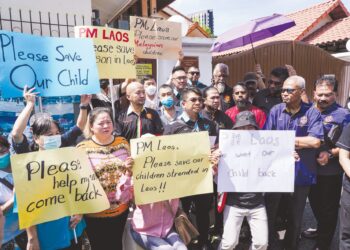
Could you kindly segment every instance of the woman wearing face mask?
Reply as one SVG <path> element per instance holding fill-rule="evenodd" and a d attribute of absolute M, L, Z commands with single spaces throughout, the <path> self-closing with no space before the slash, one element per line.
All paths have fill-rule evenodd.
<path fill-rule="evenodd" d="M 145 76 L 141 81 L 145 88 L 146 98 L 145 105 L 143 105 L 147 108 L 150 108 L 156 110 L 158 109 L 158 102 L 156 96 L 157 88 L 155 80 L 150 76 Z"/>
<path fill-rule="evenodd" d="M 159 114 L 164 128 L 167 125 L 171 122 L 177 119 L 177 118 L 182 112 L 181 108 L 175 105 L 173 89 L 170 85 L 164 84 L 159 88 L 159 99 L 162 106 L 161 107 L 159 111 Z"/>
<path fill-rule="evenodd" d="M 27 241 L 26 234 L 23 230 L 19 230 L 18 215 L 12 211 L 14 200 L 14 189 L 13 178 L 11 172 L 10 153 L 9 151 L 10 145 L 4 136 L 0 136 L 0 197 L 1 211 L 5 217 L 4 234 L 2 242 L 2 250 L 15 250 L 15 242 L 22 250 L 26 248 Z"/>
<path fill-rule="evenodd" d="M 133 195 L 130 170 L 133 163 L 130 153 L 129 145 L 126 139 L 122 137 L 114 136 L 113 131 L 113 121 L 110 109 L 106 108 L 96 108 L 90 112 L 85 132 L 85 136 L 89 139 L 78 144 L 77 147 L 84 148 L 86 151 L 92 167 L 104 190 L 110 202 L 110 208 L 102 212 L 91 214 L 86 214 L 85 218 L 87 225 L 87 232 L 92 250 L 109 249 L 122 249 L 122 237 L 129 210 L 129 202 Z"/>
<path fill-rule="evenodd" d="M 16 153 L 26 153 L 39 150 L 44 150 L 75 145 L 77 138 L 81 135 L 87 119 L 87 109 L 92 96 L 82 94 L 81 98 L 80 111 L 76 126 L 69 131 L 61 135 L 59 126 L 57 122 L 53 121 L 52 117 L 47 115 L 39 116 L 35 119 L 31 127 L 33 138 L 33 144 L 29 143 L 26 137 L 23 133 L 35 104 L 35 100 L 37 93 L 34 93 L 34 88 L 29 90 L 25 86 L 24 93 L 24 98 L 26 102 L 26 106 L 18 117 L 13 127 L 12 133 L 12 141 L 13 147 Z M 43 249 L 45 250 L 62 249 L 77 250 L 82 248 L 81 238 L 85 225 L 84 221 L 81 221 L 82 215 L 75 215 L 70 217 L 66 217 L 56 220 L 36 225 L 26 229 L 28 237 L 27 250 L 34 250 Z M 78 239 L 78 245 L 74 241 L 74 229 Z"/>

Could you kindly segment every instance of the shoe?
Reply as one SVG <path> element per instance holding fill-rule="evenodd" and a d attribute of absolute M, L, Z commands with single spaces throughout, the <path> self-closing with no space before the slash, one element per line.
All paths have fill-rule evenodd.
<path fill-rule="evenodd" d="M 309 239 L 313 239 L 317 238 L 318 234 L 317 231 L 317 229 L 310 228 L 306 230 L 301 233 L 301 236 L 304 238 Z"/>

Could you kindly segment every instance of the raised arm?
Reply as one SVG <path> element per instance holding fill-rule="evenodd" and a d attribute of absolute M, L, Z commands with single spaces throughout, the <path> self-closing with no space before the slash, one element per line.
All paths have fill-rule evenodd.
<path fill-rule="evenodd" d="M 88 107 L 91 100 L 92 95 L 81 95 L 80 107 L 80 111 L 77 120 L 77 127 L 79 127 L 81 131 L 83 131 L 85 127 L 87 120 Z"/>
<path fill-rule="evenodd" d="M 11 133 L 12 135 L 13 141 L 16 143 L 21 143 L 23 140 L 23 133 L 27 125 L 32 111 L 33 111 L 35 104 L 35 97 L 36 97 L 38 93 L 32 92 L 36 89 L 33 88 L 28 90 L 26 85 L 23 92 L 23 96 L 26 102 L 26 105 L 16 120 Z"/>

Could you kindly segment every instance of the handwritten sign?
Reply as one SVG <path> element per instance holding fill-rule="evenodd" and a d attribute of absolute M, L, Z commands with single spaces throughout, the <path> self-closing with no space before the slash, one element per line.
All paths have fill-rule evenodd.
<path fill-rule="evenodd" d="M 182 47 L 181 36 L 181 24 L 179 23 L 152 19 L 132 16 L 130 18 L 130 30 L 134 31 L 135 37 L 136 54 L 139 58 L 162 59 L 177 59 L 180 51 Z"/>
<path fill-rule="evenodd" d="M 150 64 L 136 64 L 136 70 L 137 78 L 141 79 L 145 76 L 150 76 L 148 75 L 152 76 L 152 64 L 148 63 Z"/>
<path fill-rule="evenodd" d="M 208 157 L 210 150 L 208 132 L 199 132 L 197 133 L 184 134 L 165 136 L 140 138 L 131 140 L 131 154 L 134 159 L 133 174 L 135 201 L 137 205 L 177 198 L 193 195 L 213 192 L 213 184 L 212 173 Z"/>
<path fill-rule="evenodd" d="M 219 147 L 223 155 L 220 160 L 218 178 L 218 192 L 294 192 L 294 155 L 295 131 L 258 131 L 236 130 L 220 130 L 220 138 Z"/>
<path fill-rule="evenodd" d="M 76 214 L 82 214 L 99 212 L 109 208 L 110 205 L 106 195 L 90 165 L 86 152 L 82 149 L 71 147 L 42 151 L 11 156 L 11 164 L 14 178 L 18 207 L 20 228 L 26 228 L 30 226 Z"/>
<path fill-rule="evenodd" d="M 134 33 L 126 30 L 112 29 L 113 28 L 90 26 L 75 26 L 75 37 L 92 38 L 96 55 L 96 61 L 98 68 L 100 78 L 114 78 L 118 79 L 123 78 L 136 78 L 136 74 L 134 54 L 135 52 L 134 37 Z"/>
<path fill-rule="evenodd" d="M 92 94 L 100 92 L 99 82 L 92 42 L 86 39 L 44 37 L 0 30 L 0 80 L 2 96 L 6 98 L 11 97 L 22 97 L 25 84 L 30 88 L 36 88 L 36 92 L 39 92 L 41 96 L 64 96 L 71 95 Z"/>

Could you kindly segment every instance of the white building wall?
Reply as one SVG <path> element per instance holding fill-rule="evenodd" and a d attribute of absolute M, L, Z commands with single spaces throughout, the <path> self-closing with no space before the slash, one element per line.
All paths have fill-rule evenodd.
<path fill-rule="evenodd" d="M 209 51 L 215 39 L 209 38 L 185 37 L 182 40 L 182 44 L 184 56 L 193 56 L 198 57 L 199 67 L 200 73 L 201 71 L 200 81 L 209 86 L 211 84 L 212 72 L 212 57 Z M 176 63 L 176 60 L 158 60 L 158 84 L 161 85 L 165 83 L 169 77 L 172 69 Z"/>

